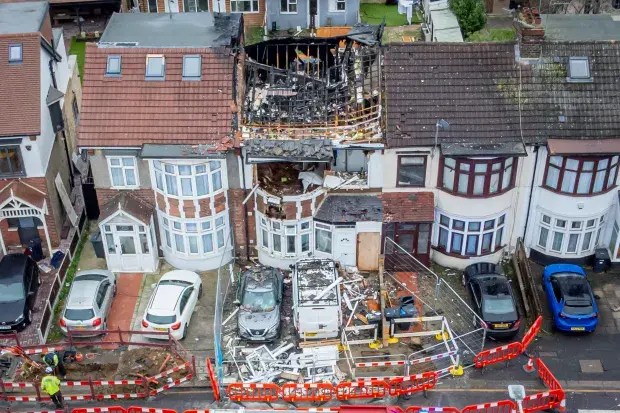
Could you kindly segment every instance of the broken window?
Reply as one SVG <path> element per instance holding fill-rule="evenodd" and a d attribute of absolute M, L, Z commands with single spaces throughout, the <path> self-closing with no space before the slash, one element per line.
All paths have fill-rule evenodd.
<path fill-rule="evenodd" d="M 257 219 L 259 224 L 257 233 L 260 238 L 259 245 L 267 252 L 273 255 L 293 256 L 297 256 L 301 253 L 310 251 L 311 219 L 307 219 L 300 221 L 283 221 L 269 218 L 257 212 Z"/>
<path fill-rule="evenodd" d="M 323 181 L 323 174 L 325 167 L 324 163 L 301 162 L 297 163 L 289 162 L 274 162 L 270 163 L 263 163 L 257 164 L 257 177 L 261 188 L 270 194 L 279 196 L 290 195 L 297 195 L 309 192 L 322 185 Z"/>
<path fill-rule="evenodd" d="M 398 157 L 397 182 L 398 187 L 399 186 L 425 187 L 426 167 L 426 156 L 408 156 L 404 155 Z"/>
<path fill-rule="evenodd" d="M 340 172 L 359 173 L 366 173 L 368 169 L 368 162 L 366 154 L 366 151 L 357 149 L 355 150 L 336 150 L 333 163 L 332 164 L 332 170 Z"/>
<path fill-rule="evenodd" d="M 316 251 L 318 251 L 330 254 L 332 253 L 332 226 L 316 222 L 315 221 L 315 241 L 316 239 L 315 247 Z"/>

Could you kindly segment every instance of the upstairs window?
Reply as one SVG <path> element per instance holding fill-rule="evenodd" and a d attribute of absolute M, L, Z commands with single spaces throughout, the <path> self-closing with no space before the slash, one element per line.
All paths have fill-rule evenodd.
<path fill-rule="evenodd" d="M 297 0 L 281 0 L 281 13 L 297 13 Z"/>
<path fill-rule="evenodd" d="M 17 176 L 24 175 L 25 172 L 22 160 L 21 153 L 19 145 L 4 145 L 0 147 L 0 176 L 6 177 L 9 176 Z"/>
<path fill-rule="evenodd" d="M 164 56 L 158 55 L 149 55 L 146 59 L 146 77 L 149 79 L 163 79 L 165 74 L 165 61 Z"/>
<path fill-rule="evenodd" d="M 440 170 L 439 186 L 446 191 L 461 195 L 473 197 L 485 197 L 497 195 L 507 191 L 513 188 L 514 184 L 517 160 L 515 157 L 508 158 L 478 159 L 456 158 L 443 158 Z"/>
<path fill-rule="evenodd" d="M 346 11 L 346 0 L 330 0 L 329 6 L 329 10 L 332 12 L 342 12 Z"/>
<path fill-rule="evenodd" d="M 254 13 L 259 12 L 259 0 L 230 0 L 231 13 L 242 13 L 247 12 Z"/>
<path fill-rule="evenodd" d="M 136 158 L 129 156 L 120 156 L 118 157 L 107 157 L 111 180 L 112 188 L 135 188 L 138 186 L 137 169 Z"/>
<path fill-rule="evenodd" d="M 592 80 L 589 64 L 589 57 L 570 57 L 569 61 L 568 70 L 568 81 L 576 83 L 583 82 L 591 82 Z"/>
<path fill-rule="evenodd" d="M 587 195 L 595 194 L 603 192 L 615 187 L 617 175 L 619 156 L 597 157 L 582 157 L 584 158 L 572 157 L 552 156 L 548 158 L 546 174 L 543 186 L 551 190 L 566 194 Z"/>
<path fill-rule="evenodd" d="M 121 56 L 114 55 L 116 56 L 108 56 L 107 60 L 106 71 L 106 75 L 116 76 L 121 74 Z"/>
<path fill-rule="evenodd" d="M 201 55 L 187 55 L 183 57 L 183 79 L 188 80 L 200 80 L 201 76 Z"/>
<path fill-rule="evenodd" d="M 10 45 L 9 46 L 9 63 L 21 63 L 23 59 L 22 46 L 22 44 L 12 44 Z"/>
<path fill-rule="evenodd" d="M 426 169 L 426 156 L 407 156 L 403 155 L 398 157 L 397 182 L 397 186 L 424 187 L 425 185 Z"/>

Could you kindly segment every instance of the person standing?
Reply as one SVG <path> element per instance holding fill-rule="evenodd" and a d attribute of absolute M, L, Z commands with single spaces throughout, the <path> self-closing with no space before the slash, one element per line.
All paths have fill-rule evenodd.
<path fill-rule="evenodd" d="M 51 367 L 64 378 L 66 377 L 66 370 L 62 361 L 57 352 L 53 351 L 46 354 L 43 359 L 44 363 L 49 367 Z"/>
<path fill-rule="evenodd" d="M 49 366 L 45 370 L 47 375 L 43 377 L 41 383 L 41 387 L 44 392 L 48 394 L 58 410 L 64 408 L 63 401 L 63 397 L 60 390 L 60 381 L 54 374 L 53 376 L 54 368 Z"/>

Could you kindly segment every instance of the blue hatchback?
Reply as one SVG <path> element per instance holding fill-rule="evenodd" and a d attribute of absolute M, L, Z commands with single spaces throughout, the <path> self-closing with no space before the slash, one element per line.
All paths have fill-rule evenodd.
<path fill-rule="evenodd" d="M 554 320 L 555 327 L 559 330 L 570 332 L 594 332 L 598 323 L 598 308 L 589 283 L 586 278 L 585 272 L 580 266 L 571 264 L 553 264 L 545 267 L 543 274 L 543 285 Z"/>

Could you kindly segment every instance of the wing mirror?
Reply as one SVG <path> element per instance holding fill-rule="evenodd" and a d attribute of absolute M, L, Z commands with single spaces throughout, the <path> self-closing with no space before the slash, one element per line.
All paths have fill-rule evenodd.
<path fill-rule="evenodd" d="M 239 307 L 241 304 L 241 302 L 237 299 L 232 303 L 236 306 Z"/>

